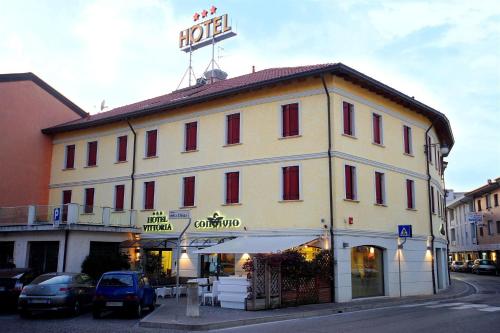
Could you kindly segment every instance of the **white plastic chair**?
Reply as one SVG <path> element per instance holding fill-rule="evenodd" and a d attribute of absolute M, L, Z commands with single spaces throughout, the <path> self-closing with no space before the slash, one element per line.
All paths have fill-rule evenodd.
<path fill-rule="evenodd" d="M 172 288 L 162 287 L 154 289 L 156 294 L 158 298 L 159 297 L 165 298 L 167 296 L 172 296 Z"/>
<path fill-rule="evenodd" d="M 204 305 L 207 304 L 206 300 L 209 299 L 212 306 L 215 306 L 215 302 L 218 297 L 218 291 L 219 281 L 214 281 L 212 287 L 212 291 L 203 294 L 203 303 Z"/>

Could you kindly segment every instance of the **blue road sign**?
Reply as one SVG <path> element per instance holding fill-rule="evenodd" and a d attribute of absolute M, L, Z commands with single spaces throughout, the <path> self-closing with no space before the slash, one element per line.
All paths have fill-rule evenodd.
<path fill-rule="evenodd" d="M 54 208 L 53 213 L 53 218 L 54 222 L 60 221 L 60 210 L 61 212 L 60 208 Z"/>
<path fill-rule="evenodd" d="M 412 226 L 410 225 L 398 225 L 398 234 L 400 238 L 411 238 L 412 236 Z"/>

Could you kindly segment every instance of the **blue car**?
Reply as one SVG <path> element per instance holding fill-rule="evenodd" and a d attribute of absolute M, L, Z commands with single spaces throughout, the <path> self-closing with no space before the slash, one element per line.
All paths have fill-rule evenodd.
<path fill-rule="evenodd" d="M 147 308 L 151 311 L 154 310 L 156 302 L 156 295 L 154 290 L 150 285 L 148 280 L 141 272 L 125 271 L 117 271 L 113 272 L 108 272 L 103 274 L 97 285 L 93 302 L 93 317 L 97 319 L 101 318 L 102 312 L 106 310 L 119 311 L 126 311 L 133 314 L 137 318 L 141 317 L 144 309 Z"/>

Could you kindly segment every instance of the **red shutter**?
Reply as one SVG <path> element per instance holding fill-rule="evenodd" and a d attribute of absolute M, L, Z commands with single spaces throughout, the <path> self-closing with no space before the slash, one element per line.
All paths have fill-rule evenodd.
<path fill-rule="evenodd" d="M 383 204 L 383 196 L 382 192 L 383 188 L 383 174 L 378 172 L 375 173 L 376 187 L 376 203 L 379 204 Z"/>
<path fill-rule="evenodd" d="M 193 176 L 191 177 L 185 177 L 184 180 L 184 193 L 183 206 L 188 207 L 194 206 L 194 202 L 195 184 L 195 177 Z"/>
<path fill-rule="evenodd" d="M 185 126 L 185 136 L 186 134 L 185 141 L 185 151 L 189 151 L 196 150 L 197 146 L 197 122 L 190 122 L 192 123 L 187 123 Z"/>
<path fill-rule="evenodd" d="M 407 208 L 412 209 L 414 208 L 413 199 L 413 181 L 411 180 L 406 180 L 407 198 Z"/>
<path fill-rule="evenodd" d="M 62 221 L 67 221 L 67 216 L 68 208 L 67 204 L 71 203 L 72 191 L 70 190 L 64 190 L 63 193 L 63 201 L 62 199 L 63 208 Z"/>
<path fill-rule="evenodd" d="M 118 160 L 119 162 L 123 162 L 126 161 L 127 157 L 127 136 L 120 136 L 118 139 Z"/>
<path fill-rule="evenodd" d="M 149 157 L 153 157 L 157 155 L 157 130 L 152 130 L 147 132 L 147 151 L 146 156 Z"/>
<path fill-rule="evenodd" d="M 374 137 L 373 139 L 375 143 L 380 144 L 381 144 L 381 131 L 380 122 L 381 118 L 380 115 L 374 114 L 373 115 L 373 133 Z"/>
<path fill-rule="evenodd" d="M 288 135 L 290 136 L 294 136 L 299 134 L 299 116 L 298 103 L 294 103 L 289 105 L 289 131 Z"/>
<path fill-rule="evenodd" d="M 346 165 L 345 168 L 345 177 L 346 195 L 346 199 L 350 199 L 352 200 L 354 199 L 353 182 L 352 175 L 353 177 L 352 168 L 354 167 Z"/>
<path fill-rule="evenodd" d="M 410 145 L 411 134 L 411 130 L 410 127 L 406 126 L 404 126 L 404 145 L 405 153 L 407 154 L 411 154 Z"/>
<path fill-rule="evenodd" d="M 97 141 L 93 141 L 88 143 L 88 166 L 94 166 L 96 165 L 97 153 Z"/>
<path fill-rule="evenodd" d="M 71 169 L 74 168 L 75 147 L 75 145 L 68 145 L 66 148 L 66 167 L 67 169 Z"/>
<path fill-rule="evenodd" d="M 435 213 L 435 202 L 434 193 L 434 189 L 431 185 L 431 209 L 432 213 Z"/>
<path fill-rule="evenodd" d="M 235 144 L 240 142 L 240 114 L 238 113 L 236 114 L 228 115 L 227 118 L 227 144 Z"/>
<path fill-rule="evenodd" d="M 94 188 L 89 188 L 85 189 L 85 205 L 84 209 L 85 213 L 93 213 L 94 197 Z"/>
<path fill-rule="evenodd" d="M 155 186 L 155 182 L 146 182 L 145 185 L 145 194 L 144 209 L 154 209 L 154 198 Z"/>
<path fill-rule="evenodd" d="M 353 135 L 353 122 L 352 124 L 353 119 L 352 118 L 354 110 L 353 109 L 353 105 L 349 103 L 345 102 L 343 102 L 343 116 L 344 130 L 344 134 L 349 135 Z"/>
<path fill-rule="evenodd" d="M 283 168 L 283 182 L 284 186 L 283 191 L 283 200 L 299 200 L 300 196 L 299 183 L 299 166 L 291 166 Z"/>
<path fill-rule="evenodd" d="M 226 174 L 226 203 L 230 204 L 231 203 L 239 203 L 239 172 L 232 172 Z"/>
<path fill-rule="evenodd" d="M 122 211 L 124 208 L 124 198 L 125 186 L 123 185 L 117 185 L 115 188 L 115 211 Z"/>
<path fill-rule="evenodd" d="M 285 137 L 290 136 L 290 119 L 289 112 L 290 114 L 289 105 L 283 105 L 282 108 L 282 136 Z"/>

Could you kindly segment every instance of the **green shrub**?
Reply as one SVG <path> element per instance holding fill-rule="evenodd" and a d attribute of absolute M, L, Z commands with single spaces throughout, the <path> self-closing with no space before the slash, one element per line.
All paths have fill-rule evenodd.
<path fill-rule="evenodd" d="M 101 277 L 103 273 L 110 271 L 114 271 L 125 270 L 130 269 L 130 257 L 126 254 L 116 253 L 114 254 L 91 254 L 86 257 L 81 266 L 82 272 L 87 274 L 97 281 Z"/>

